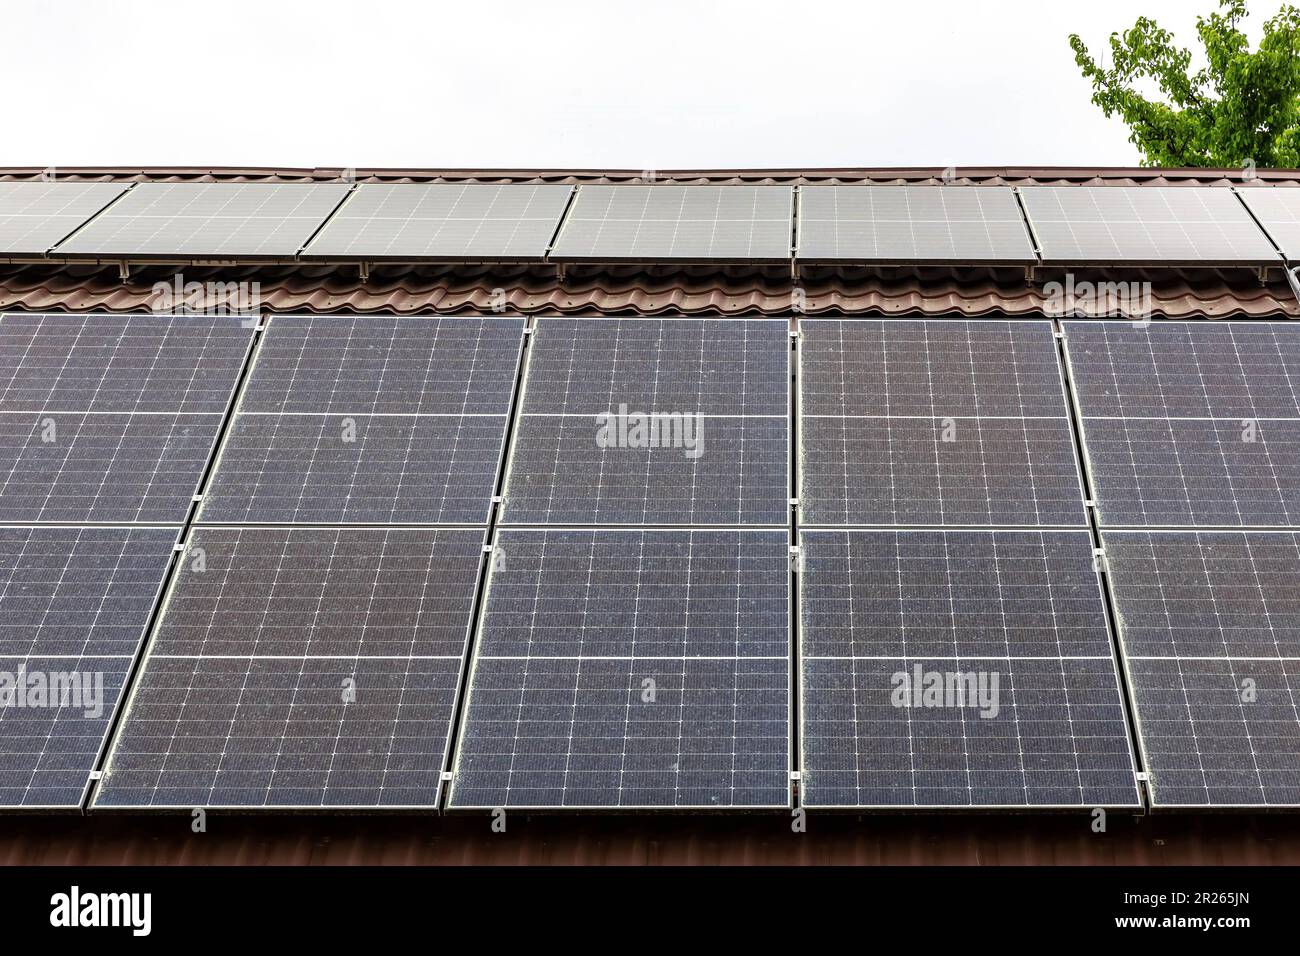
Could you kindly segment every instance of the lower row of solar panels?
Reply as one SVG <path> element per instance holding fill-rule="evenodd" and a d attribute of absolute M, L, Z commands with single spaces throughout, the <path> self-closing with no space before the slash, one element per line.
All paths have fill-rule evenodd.
<path fill-rule="evenodd" d="M 1065 323 L 1062 349 L 1048 321 L 803 320 L 793 349 L 786 320 L 271 317 L 265 329 L 211 317 L 5 315 L 0 321 L 0 413 L 18 423 L 0 442 L 0 806 L 32 808 L 366 807 L 710 808 L 1098 807 L 1300 805 L 1300 536 L 1290 428 L 1300 427 L 1300 329 L 1280 323 Z M 1087 497 L 1095 498 L 1101 553 L 1088 522 Z"/>

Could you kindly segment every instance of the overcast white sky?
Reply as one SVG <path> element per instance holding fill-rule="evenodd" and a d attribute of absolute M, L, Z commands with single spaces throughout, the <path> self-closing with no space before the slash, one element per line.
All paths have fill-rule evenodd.
<path fill-rule="evenodd" d="M 1195 50 L 1194 16 L 1213 10 L 1216 0 L 1091 0 L 1081 3 L 896 0 L 889 2 L 662 0 L 632 3 L 586 0 L 461 3 L 317 0 L 313 2 L 149 0 L 5 0 L 0 25 L 5 51 L 7 135 L 0 139 L 0 165 L 397 166 L 672 168 L 989 164 L 1130 165 L 1138 159 L 1119 120 L 1106 121 L 1092 104 L 1066 40 L 1078 31 L 1096 54 L 1112 31 L 1129 27 L 1140 13 L 1154 17 Z M 1252 36 L 1281 0 L 1254 1 Z"/>

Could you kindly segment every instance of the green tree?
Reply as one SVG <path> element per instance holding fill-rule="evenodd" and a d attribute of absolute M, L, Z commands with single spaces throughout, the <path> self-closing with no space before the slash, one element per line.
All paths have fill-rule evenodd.
<path fill-rule="evenodd" d="M 1220 0 L 1220 10 L 1197 20 L 1197 29 L 1204 52 L 1205 66 L 1191 73 L 1191 51 L 1175 46 L 1172 35 L 1152 20 L 1142 16 L 1130 30 L 1110 35 L 1111 67 L 1098 66 L 1077 34 L 1069 38 L 1076 62 L 1093 87 L 1092 101 L 1109 117 L 1119 115 L 1131 129 L 1130 141 L 1141 151 L 1144 166 L 1233 167 L 1251 163 L 1261 167 L 1300 167 L 1300 11 L 1288 4 L 1266 23 L 1259 48 L 1254 52 L 1238 24 L 1247 16 L 1245 0 Z M 1159 89 L 1160 98 L 1147 98 L 1138 88 Z"/>

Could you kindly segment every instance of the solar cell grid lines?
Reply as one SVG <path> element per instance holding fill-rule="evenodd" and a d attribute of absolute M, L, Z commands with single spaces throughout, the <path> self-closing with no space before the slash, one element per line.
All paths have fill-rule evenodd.
<path fill-rule="evenodd" d="M 1144 762 L 1152 774 L 1152 804 L 1159 807 L 1195 806 L 1300 807 L 1300 604 L 1294 583 L 1300 575 L 1300 534 L 1294 531 L 1116 531 L 1103 532 Z"/>
<path fill-rule="evenodd" d="M 660 808 L 789 806 L 789 568 L 786 531 L 503 529 L 498 531 L 449 807 Z"/>
<path fill-rule="evenodd" d="M 429 184 L 360 184 L 303 252 L 306 258 L 333 258 L 394 259 L 410 258 L 507 260 L 544 258 L 574 187 L 563 185 L 433 183 Z"/>
<path fill-rule="evenodd" d="M 345 184 L 263 183 L 169 183 L 141 182 L 53 251 L 58 255 L 139 258 L 205 258 L 228 257 L 255 258 L 293 258 L 352 188 Z"/>
<path fill-rule="evenodd" d="M 796 256 L 802 261 L 952 262 L 1032 264 L 1038 262 L 1012 189 L 1000 186 L 974 187 L 805 185 L 800 187 Z"/>
<path fill-rule="evenodd" d="M 0 252 L 7 255 L 41 256 L 124 192 L 128 185 L 119 183 L 25 182 L 0 182 Z"/>
<path fill-rule="evenodd" d="M 802 531 L 801 610 L 803 804 L 810 807 L 998 807 L 1139 806 L 1135 768 L 1088 531 Z"/>
<path fill-rule="evenodd" d="M 0 700 L 0 807 L 76 809 L 84 798 L 128 671 L 141 643 L 168 566 L 177 533 L 175 528 L 78 528 L 17 526 L 0 529 Z"/>
<path fill-rule="evenodd" d="M 1084 444 L 1103 524 L 1110 526 L 1288 527 L 1300 523 L 1300 411 L 1295 386 L 1300 383 L 1300 336 L 1280 323 L 1199 323 L 1159 322 L 1140 329 L 1125 323 L 1071 322 L 1065 325 L 1067 350 L 1084 433 Z"/>
<path fill-rule="evenodd" d="M 282 528 L 196 528 L 96 796 L 96 806 L 436 807 L 483 552 L 484 529 Z"/>
<path fill-rule="evenodd" d="M 799 467 L 801 524 L 821 527 L 914 525 L 975 526 L 1076 526 L 1085 523 L 1084 500 L 1052 327 L 1046 322 L 805 320 L 799 340 L 801 432 Z"/>
<path fill-rule="evenodd" d="M 790 261 L 794 191 L 789 186 L 707 185 L 617 185 L 587 184 L 580 186 L 557 237 L 550 258 L 557 261 L 614 261 L 622 259 L 663 260 L 686 259 L 722 261 Z"/>
<path fill-rule="evenodd" d="M 272 319 L 213 477 L 200 519 L 212 523 L 338 523 L 485 524 L 491 505 L 521 353 L 524 325 L 523 318 L 407 318 L 356 316 L 278 316 Z"/>
<path fill-rule="evenodd" d="M 521 414 L 510 457 L 502 521 L 509 524 L 686 525 L 784 525 L 788 524 L 790 361 L 788 326 L 784 320 L 540 319 L 531 345 Z"/>
<path fill-rule="evenodd" d="M 524 322 L 517 316 L 487 317 L 333 315 L 278 315 L 272 318 L 241 406 L 241 412 L 289 413 L 503 415 L 509 412 L 519 358 Z"/>
<path fill-rule="evenodd" d="M 1278 254 L 1231 189 L 1207 187 L 1138 187 L 1026 186 L 1019 189 L 1045 264 L 1179 263 L 1234 265 L 1277 265 Z"/>
<path fill-rule="evenodd" d="M 251 331 L 238 317 L 147 315 L 129 316 L 7 313 L 0 318 L 0 411 L 52 411 L 224 413 L 250 347 Z"/>
<path fill-rule="evenodd" d="M 1300 191 L 1278 188 L 1250 189 L 1242 188 L 1239 194 L 1274 242 L 1290 262 L 1295 263 L 1300 256 Z"/>

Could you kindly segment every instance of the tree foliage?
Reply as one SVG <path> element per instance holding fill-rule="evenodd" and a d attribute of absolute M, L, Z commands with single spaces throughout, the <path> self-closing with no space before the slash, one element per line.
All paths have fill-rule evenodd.
<path fill-rule="evenodd" d="M 1152 20 L 1142 16 L 1130 30 L 1110 35 L 1111 67 L 1099 66 L 1077 34 L 1069 38 L 1078 65 L 1093 87 L 1092 101 L 1109 117 L 1119 115 L 1131 129 L 1130 141 L 1141 151 L 1144 165 L 1172 167 L 1300 166 L 1300 11 L 1288 4 L 1267 22 L 1258 50 L 1253 51 L 1239 25 L 1247 15 L 1245 0 L 1220 0 L 1219 10 L 1196 21 L 1206 64 L 1191 73 L 1192 52 L 1176 46 L 1172 35 Z M 1140 89 L 1159 89 L 1159 99 L 1148 98 Z"/>

